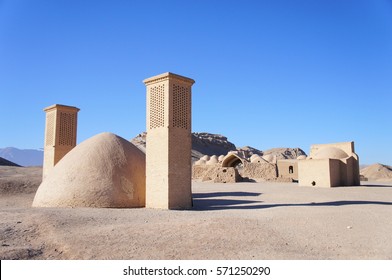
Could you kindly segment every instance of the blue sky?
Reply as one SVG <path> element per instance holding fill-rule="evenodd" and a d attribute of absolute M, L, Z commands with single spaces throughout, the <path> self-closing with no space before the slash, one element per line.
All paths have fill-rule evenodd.
<path fill-rule="evenodd" d="M 170 71 L 196 80 L 193 90 L 193 131 L 223 134 L 238 146 L 248 145 L 264 150 L 275 147 L 299 147 L 308 152 L 311 144 L 349 141 L 354 140 L 362 164 L 379 162 L 392 165 L 392 136 L 391 119 L 392 97 L 392 0 L 251 0 L 231 1 L 192 0 L 172 1 L 100 0 L 90 1 L 64 0 L 0 0 L 0 147 L 43 148 L 45 114 L 41 109 L 56 103 L 79 107 L 78 143 L 102 131 L 111 131 L 129 140 L 145 129 L 145 87 L 141 80 L 161 73 Z"/>

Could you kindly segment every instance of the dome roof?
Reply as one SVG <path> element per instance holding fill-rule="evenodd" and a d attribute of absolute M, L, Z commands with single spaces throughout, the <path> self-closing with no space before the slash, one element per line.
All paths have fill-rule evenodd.
<path fill-rule="evenodd" d="M 251 164 L 252 163 L 257 163 L 262 161 L 263 160 L 260 155 L 254 154 L 250 157 Z"/>
<path fill-rule="evenodd" d="M 255 158 L 260 158 L 260 155 L 256 154 L 252 154 L 250 158 L 250 160 L 254 159 Z"/>
<path fill-rule="evenodd" d="M 208 160 L 206 164 L 209 165 L 213 165 L 218 163 L 218 159 L 216 155 L 212 155 L 214 156 L 211 156 L 209 162 Z"/>
<path fill-rule="evenodd" d="M 206 163 L 207 162 L 203 159 L 199 159 L 199 160 L 195 162 L 195 165 L 205 165 Z"/>
<path fill-rule="evenodd" d="M 204 156 L 199 159 L 201 159 L 207 161 L 211 158 L 207 155 L 204 155 Z"/>
<path fill-rule="evenodd" d="M 273 162 L 274 160 L 274 156 L 272 154 L 268 154 L 261 157 L 268 162 Z"/>
<path fill-rule="evenodd" d="M 315 159 L 341 159 L 349 157 L 342 149 L 334 147 L 325 147 L 316 152 L 316 154 L 312 157 Z"/>
<path fill-rule="evenodd" d="M 307 156 L 303 155 L 301 155 L 296 158 L 299 160 L 303 160 L 307 159 Z"/>
<path fill-rule="evenodd" d="M 114 207 L 118 208 L 131 207 L 141 207 L 145 206 L 145 155 L 135 146 L 128 141 L 120 137 L 110 133 L 102 133 L 91 138 L 85 141 L 70 151 L 51 171 L 42 183 L 38 189 L 32 207 Z"/>

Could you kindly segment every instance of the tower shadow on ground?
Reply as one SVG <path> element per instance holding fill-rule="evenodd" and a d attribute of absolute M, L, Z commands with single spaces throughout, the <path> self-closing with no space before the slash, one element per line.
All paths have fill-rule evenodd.
<path fill-rule="evenodd" d="M 262 195 L 262 193 L 242 192 L 216 192 L 212 193 L 199 193 L 193 194 L 193 206 L 192 210 L 197 211 L 225 210 L 258 209 L 265 209 L 279 207 L 307 207 L 328 206 L 335 207 L 353 205 L 377 205 L 392 206 L 392 202 L 380 201 L 354 200 L 329 201 L 323 202 L 295 203 L 288 203 L 266 204 L 260 200 L 254 200 L 244 199 L 244 197 L 257 197 Z M 239 197 L 236 199 L 231 197 Z M 231 198 L 224 198 L 229 197 Z"/>

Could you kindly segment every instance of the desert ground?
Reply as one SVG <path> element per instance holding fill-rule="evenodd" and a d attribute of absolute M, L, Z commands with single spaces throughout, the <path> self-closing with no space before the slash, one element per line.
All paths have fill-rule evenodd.
<path fill-rule="evenodd" d="M 362 182 L 363 186 L 332 188 L 299 187 L 296 183 L 272 183 L 268 182 L 227 184 L 216 184 L 208 182 L 193 182 L 194 208 L 188 211 L 174 211 L 149 209 L 31 208 L 35 192 L 41 180 L 42 168 L 0 167 L 0 259 L 142 259 L 296 259 L 392 259 L 392 182 Z"/>

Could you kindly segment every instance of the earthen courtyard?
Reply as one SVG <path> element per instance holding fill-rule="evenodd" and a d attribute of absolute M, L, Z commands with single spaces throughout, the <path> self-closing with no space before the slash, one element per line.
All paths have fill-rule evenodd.
<path fill-rule="evenodd" d="M 78 208 L 31 208 L 35 189 L 14 188 L 12 192 L 3 192 L 0 197 L 1 231 L 1 240 L 0 255 L 1 259 L 392 259 L 392 243 L 390 237 L 392 226 L 390 211 L 392 204 L 392 183 L 382 183 L 362 182 L 364 186 L 332 188 L 298 187 L 297 183 L 278 183 L 274 182 L 221 184 L 193 181 L 192 185 L 194 208 L 189 211 L 173 211 L 142 208 L 134 209 Z"/>

